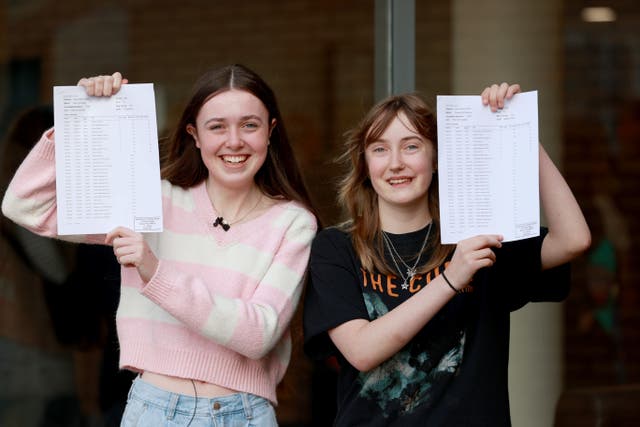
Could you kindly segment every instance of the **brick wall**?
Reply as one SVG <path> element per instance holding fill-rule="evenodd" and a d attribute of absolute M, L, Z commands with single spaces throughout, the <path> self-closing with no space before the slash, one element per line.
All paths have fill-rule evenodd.
<path fill-rule="evenodd" d="M 42 102 L 51 102 L 52 85 L 74 85 L 80 77 L 122 71 L 132 82 L 153 82 L 156 86 L 160 128 L 163 133 L 174 124 L 196 78 L 206 69 L 230 63 L 243 63 L 261 74 L 276 93 L 287 129 L 324 222 L 332 223 L 340 216 L 334 201 L 338 169 L 333 161 L 339 150 L 343 133 L 362 116 L 373 100 L 373 2 L 366 0 L 342 1 L 283 0 L 243 1 L 218 0 L 214 2 L 186 0 L 182 2 L 159 0 L 112 1 L 107 3 L 67 0 L 63 2 L 35 1 L 1 6 L 6 27 L 1 44 L 8 62 L 35 58 L 41 61 L 42 78 L 40 90 Z M 311 364 L 302 355 L 300 347 L 296 347 L 290 369 L 279 391 L 278 417 L 282 425 L 311 422 L 311 399 L 333 402 L 333 395 L 311 396 Z"/>
<path fill-rule="evenodd" d="M 640 294 L 640 196 L 638 185 L 640 174 L 640 101 L 638 63 L 638 48 L 640 40 L 636 31 L 640 9 L 630 2 L 615 2 L 619 20 L 611 24 L 584 24 L 578 18 L 583 2 L 568 1 L 565 8 L 564 95 L 565 174 L 585 213 L 593 233 L 593 245 L 590 253 L 574 267 L 573 292 L 566 305 L 566 382 L 568 388 L 640 382 L 640 316 L 637 311 Z"/>
<path fill-rule="evenodd" d="M 34 0 L 1 3 L 0 59 L 6 62 L 38 58 L 42 63 L 41 100 L 50 102 L 52 85 L 75 84 L 79 77 L 121 70 L 134 82 L 155 82 L 158 95 L 161 128 L 171 127 L 194 80 L 206 68 L 239 61 L 259 72 L 276 92 L 287 128 L 324 221 L 331 224 L 340 216 L 334 202 L 337 167 L 332 161 L 339 151 L 343 132 L 359 119 L 373 102 L 373 0 L 327 0 L 195 1 L 141 0 L 103 2 Z M 583 208 L 593 230 L 596 253 L 579 261 L 574 269 L 574 290 L 566 306 L 566 382 L 568 387 L 640 381 L 640 318 L 638 314 L 640 262 L 640 198 L 636 189 L 640 172 L 640 117 L 633 100 L 638 98 L 638 39 L 625 36 L 632 27 L 621 24 L 615 33 L 605 27 L 600 33 L 586 33 L 573 18 L 577 2 L 568 1 L 565 18 L 564 161 L 562 167 Z M 451 87 L 451 13 L 449 0 L 416 2 L 416 89 L 433 101 L 436 94 L 448 93 Z M 309 415 L 309 365 L 296 353 L 279 412 L 284 421 L 300 420 Z M 614 296 L 612 310 L 606 311 L 606 297 Z"/>

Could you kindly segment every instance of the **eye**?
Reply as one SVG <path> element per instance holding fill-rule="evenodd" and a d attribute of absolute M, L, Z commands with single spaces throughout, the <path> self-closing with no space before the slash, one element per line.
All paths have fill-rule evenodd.
<path fill-rule="evenodd" d="M 253 130 L 259 128 L 259 124 L 255 122 L 247 122 L 243 124 L 243 127 L 247 129 Z"/>
<path fill-rule="evenodd" d="M 389 149 L 389 146 L 385 143 L 381 141 L 373 141 L 364 149 L 370 153 L 379 154 L 383 153 Z"/>
<path fill-rule="evenodd" d="M 420 150 L 424 144 L 420 141 L 414 140 L 410 141 L 408 141 L 404 144 L 403 149 L 409 152 L 414 152 Z"/>
<path fill-rule="evenodd" d="M 220 123 L 213 123 L 208 126 L 208 128 L 209 130 L 214 131 L 218 131 L 223 129 L 224 128 L 222 124 Z"/>
<path fill-rule="evenodd" d="M 380 144 L 372 144 L 367 147 L 367 151 L 371 152 L 373 154 L 380 154 L 384 153 L 387 149 L 386 145 Z"/>

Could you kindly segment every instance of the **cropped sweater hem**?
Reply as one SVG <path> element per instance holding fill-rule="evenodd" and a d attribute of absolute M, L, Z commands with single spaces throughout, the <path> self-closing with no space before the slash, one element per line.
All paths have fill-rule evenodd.
<path fill-rule="evenodd" d="M 120 368 L 142 373 L 146 371 L 182 378 L 203 381 L 241 392 L 251 393 L 268 399 L 272 404 L 277 405 L 276 386 L 276 381 L 259 361 L 234 357 L 221 357 L 219 353 L 187 351 L 176 348 L 155 347 L 133 335 L 129 336 L 126 327 L 120 331 Z"/>

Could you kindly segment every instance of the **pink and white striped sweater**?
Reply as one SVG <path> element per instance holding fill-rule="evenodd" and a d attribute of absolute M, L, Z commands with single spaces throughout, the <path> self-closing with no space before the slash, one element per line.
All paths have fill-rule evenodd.
<path fill-rule="evenodd" d="M 160 262 L 155 274 L 145 286 L 135 268 L 122 267 L 121 297 L 117 315 L 121 368 L 136 371 L 151 371 L 173 376 L 195 379 L 262 396 L 277 404 L 276 386 L 282 378 L 290 360 L 291 344 L 288 325 L 300 297 L 312 240 L 317 228 L 314 216 L 297 203 L 289 201 L 278 202 L 259 217 L 233 226 L 226 232 L 212 226 L 215 215 L 203 183 L 189 189 L 183 189 L 162 181 L 164 232 L 143 235 Z M 57 237 L 54 140 L 52 130 L 44 134 L 16 173 L 3 199 L 2 212 L 18 224 L 40 235 Z M 90 243 L 104 243 L 104 235 L 63 236 Z"/>

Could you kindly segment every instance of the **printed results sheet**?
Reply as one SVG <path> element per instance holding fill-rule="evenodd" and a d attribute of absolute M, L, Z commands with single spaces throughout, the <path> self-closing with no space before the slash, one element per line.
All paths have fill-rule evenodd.
<path fill-rule="evenodd" d="M 54 86 L 54 111 L 57 203 L 58 207 L 58 231 L 59 235 L 80 234 L 103 234 L 118 226 L 124 226 L 138 232 L 162 232 L 162 214 L 158 143 L 154 93 L 152 84 L 127 84 L 113 97 L 89 97 L 81 86 Z"/>
<path fill-rule="evenodd" d="M 537 91 L 518 94 L 506 102 L 504 108 L 495 113 L 481 103 L 481 96 L 437 96 L 439 185 L 442 243 L 456 244 L 461 240 L 480 234 L 502 234 L 505 242 L 539 236 L 539 168 Z"/>

